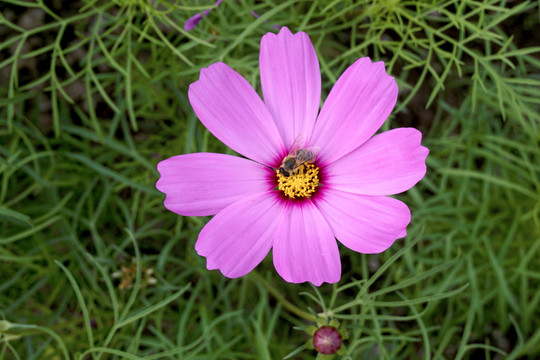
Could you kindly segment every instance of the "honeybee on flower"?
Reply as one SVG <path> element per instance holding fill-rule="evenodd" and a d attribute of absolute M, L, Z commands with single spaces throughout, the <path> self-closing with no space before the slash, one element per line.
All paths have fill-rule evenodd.
<path fill-rule="evenodd" d="M 288 154 L 283 160 L 279 171 L 283 176 L 288 177 L 292 174 L 297 173 L 301 166 L 314 162 L 318 153 L 318 149 L 314 148 L 310 148 L 306 149 L 300 148 L 300 144 L 303 140 L 304 136 L 300 134 L 295 141 Z"/>

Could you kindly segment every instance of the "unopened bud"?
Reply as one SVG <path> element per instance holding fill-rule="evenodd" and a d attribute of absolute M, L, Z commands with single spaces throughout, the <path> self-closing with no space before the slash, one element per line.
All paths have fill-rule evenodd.
<path fill-rule="evenodd" d="M 336 328 L 332 326 L 322 326 L 316 330 L 313 336 L 313 344 L 315 348 L 319 353 L 327 355 L 336 353 L 341 347 L 342 343 L 342 336 Z"/>

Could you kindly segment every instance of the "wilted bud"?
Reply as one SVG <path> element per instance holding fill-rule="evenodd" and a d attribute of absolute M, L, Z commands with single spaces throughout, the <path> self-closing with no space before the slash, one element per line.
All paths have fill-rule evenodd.
<path fill-rule="evenodd" d="M 118 287 L 122 290 L 129 289 L 133 288 L 136 280 L 137 272 L 137 266 L 136 259 L 133 257 L 131 266 L 121 266 L 121 269 L 111 274 L 112 278 L 117 278 L 121 280 L 121 281 Z M 156 284 L 157 280 L 153 276 L 154 271 L 153 268 L 148 268 L 142 267 L 141 282 L 141 287 L 144 287 Z"/>
<path fill-rule="evenodd" d="M 327 355 L 333 354 L 337 352 L 342 346 L 342 336 L 336 328 L 332 326 L 322 326 L 316 330 L 313 336 L 313 344 L 315 348 L 319 353 Z"/>

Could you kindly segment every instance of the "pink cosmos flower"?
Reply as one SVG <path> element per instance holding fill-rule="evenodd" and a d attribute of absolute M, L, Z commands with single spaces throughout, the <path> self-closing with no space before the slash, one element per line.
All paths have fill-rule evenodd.
<path fill-rule="evenodd" d="M 361 253 L 378 253 L 387 249 L 396 239 L 406 236 L 406 227 L 410 221 L 410 211 L 404 203 L 388 196 L 408 190 L 425 175 L 428 149 L 420 145 L 422 133 L 412 128 L 398 128 L 373 136 L 389 115 L 396 102 L 398 90 L 395 80 L 386 74 L 383 62 L 374 63 L 368 58 L 361 58 L 349 67 L 336 82 L 319 113 L 321 78 L 317 56 L 308 36 L 302 32 L 293 34 L 285 26 L 278 34 L 268 33 L 261 39 L 260 72 L 264 102 L 244 78 L 225 64 L 219 62 L 201 70 L 200 78 L 190 86 L 188 96 L 195 113 L 208 130 L 225 144 L 244 157 L 210 153 L 198 153 L 175 156 L 158 163 L 160 178 L 155 186 L 166 195 L 165 208 L 185 216 L 202 216 L 215 215 L 201 231 L 195 246 L 197 254 L 207 257 L 207 269 L 219 269 L 226 277 L 235 278 L 247 274 L 259 264 L 272 249 L 275 269 L 286 281 L 296 283 L 308 281 L 318 286 L 324 282 L 333 283 L 340 279 L 341 266 L 337 240 L 346 247 Z M 288 155 L 299 155 L 298 150 L 313 151 L 317 158 L 298 164 L 288 172 L 279 171 Z"/>

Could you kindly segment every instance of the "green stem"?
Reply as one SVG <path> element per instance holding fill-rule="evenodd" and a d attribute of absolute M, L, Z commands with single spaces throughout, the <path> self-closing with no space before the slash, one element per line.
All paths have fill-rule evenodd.
<path fill-rule="evenodd" d="M 317 322 L 317 317 L 300 309 L 292 303 L 285 299 L 285 297 L 281 295 L 281 293 L 269 283 L 260 275 L 253 270 L 250 275 L 250 279 L 255 282 L 260 284 L 279 302 L 283 305 L 283 307 L 300 317 L 313 322 Z"/>

